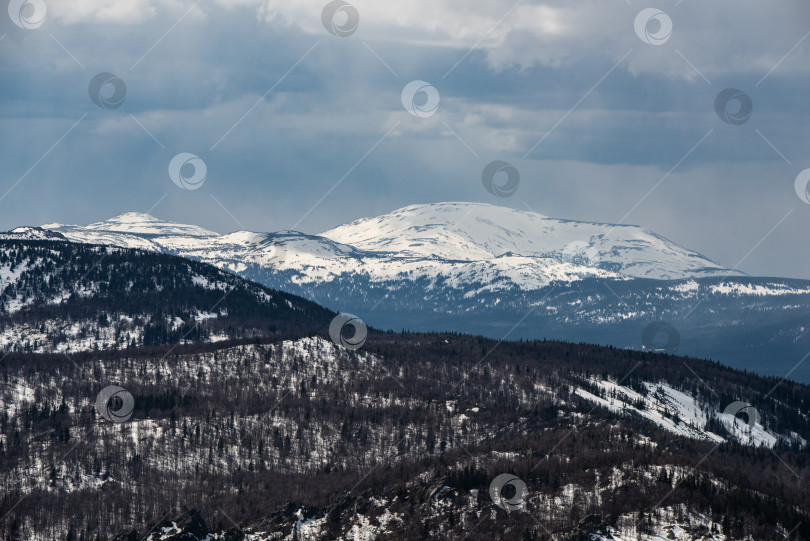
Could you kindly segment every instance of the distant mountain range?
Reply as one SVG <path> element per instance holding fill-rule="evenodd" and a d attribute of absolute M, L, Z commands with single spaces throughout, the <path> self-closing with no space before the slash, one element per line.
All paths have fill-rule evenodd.
<path fill-rule="evenodd" d="M 299 281 L 310 283 L 332 280 L 347 274 L 367 274 L 373 282 L 428 279 L 449 281 L 459 288 L 466 282 L 488 281 L 493 284 L 490 291 L 517 287 L 523 290 L 537 289 L 558 281 L 574 281 L 589 277 L 676 279 L 744 274 L 726 268 L 695 252 L 686 249 L 640 227 L 559 220 L 534 213 L 479 203 L 440 203 L 410 206 L 382 216 L 354 221 L 315 236 L 291 231 L 275 233 L 238 232 L 222 235 L 194 226 L 163 221 L 146 214 L 127 213 L 108 220 L 83 226 L 47 224 L 42 229 L 58 232 L 75 242 L 113 245 L 175 253 L 188 257 L 206 258 L 235 272 L 242 272 L 250 262 L 279 270 L 292 270 L 299 273 Z"/>
<path fill-rule="evenodd" d="M 195 226 L 163 221 L 145 214 L 129 213 L 87 226 L 48 224 L 39 229 L 17 228 L 15 235 L 59 235 L 73 242 L 128 247 L 176 255 L 209 263 L 264 285 L 304 297 L 333 310 L 355 313 L 369 324 L 381 328 L 470 332 L 497 338 L 550 338 L 606 344 L 622 347 L 661 350 L 717 359 L 734 366 L 782 376 L 810 350 L 810 281 L 749 277 L 637 226 L 604 224 L 554 219 L 536 213 L 477 203 L 439 203 L 411 206 L 377 217 L 357 220 L 314 236 L 292 231 L 269 233 L 241 231 L 223 235 Z M 790 377 L 810 382 L 808 367 L 800 366 Z"/>

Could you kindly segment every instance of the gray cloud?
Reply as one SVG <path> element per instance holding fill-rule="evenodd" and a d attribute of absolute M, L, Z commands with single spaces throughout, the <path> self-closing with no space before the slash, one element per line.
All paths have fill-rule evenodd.
<path fill-rule="evenodd" d="M 3 172 L 0 195 L 16 185 L 2 201 L 2 227 L 50 222 L 85 223 L 130 210 L 145 211 L 160 201 L 154 214 L 223 231 L 239 229 L 273 230 L 290 228 L 345 175 L 343 180 L 297 228 L 314 233 L 352 219 L 423 201 L 465 200 L 507 204 L 563 218 L 617 222 L 677 164 L 677 168 L 626 217 L 627 223 L 638 223 L 732 267 L 792 209 L 792 213 L 740 265 L 748 273 L 807 277 L 810 255 L 801 249 L 810 221 L 810 208 L 794 196 L 793 178 L 810 163 L 806 155 L 810 109 L 805 98 L 810 37 L 802 41 L 809 8 L 804 2 L 785 2 L 779 11 L 755 2 L 682 3 L 664 9 L 673 18 L 673 37 L 662 46 L 647 46 L 633 32 L 633 18 L 643 6 L 598 2 L 522 2 L 499 24 L 514 2 L 417 1 L 394 5 L 357 1 L 361 27 L 351 38 L 334 38 L 320 24 L 321 0 L 281 3 L 248 0 L 208 2 L 103 2 L 75 0 L 49 4 L 49 17 L 41 29 L 24 31 L 4 21 L 7 38 L 0 41 Z M 521 171 L 521 189 L 509 200 L 493 198 L 480 185 L 481 168 L 495 159 L 509 161 Z M 174 187 L 166 173 L 169 160 L 179 152 L 192 152 L 206 161 L 209 176 L 202 188 L 191 193 Z M 430 118 L 413 118 L 400 105 L 400 90 L 414 78 L 433 83 L 442 96 L 439 111 Z M 755 106 L 750 121 L 740 127 L 724 124 L 714 112 L 714 96 L 729 86 L 749 93 Z M 116 110 L 99 109 L 87 96 L 89 79 L 101 71 L 115 73 L 127 83 L 126 102 Z M 48 152 L 80 117 L 82 121 Z"/>

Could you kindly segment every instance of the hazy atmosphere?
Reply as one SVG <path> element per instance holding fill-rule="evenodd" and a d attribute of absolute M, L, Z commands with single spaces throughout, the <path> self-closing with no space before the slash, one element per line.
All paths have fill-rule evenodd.
<path fill-rule="evenodd" d="M 810 205 L 800 199 L 801 172 L 809 167 L 810 104 L 806 98 L 810 82 L 810 5 L 805 1 L 764 2 L 687 0 L 649 4 L 637 0 L 545 1 L 417 0 L 398 4 L 357 0 L 349 10 L 337 8 L 327 22 L 323 1 L 118 1 L 65 0 L 48 3 L 45 18 L 38 18 L 35 2 L 26 3 L 21 26 L 5 16 L 0 43 L 3 173 L 0 182 L 0 228 L 50 223 L 85 224 L 129 211 L 147 212 L 164 219 L 199 225 L 219 232 L 297 230 L 315 234 L 353 219 L 380 214 L 411 204 L 450 201 L 488 202 L 559 218 L 640 225 L 722 264 L 753 275 L 810 278 L 810 251 L 806 250 Z M 510 163 L 520 174 L 519 186 L 510 197 L 499 197 L 483 189 L 481 171 L 495 159 Z M 171 183 L 168 164 L 180 153 L 194 154 L 206 167 L 205 177 L 191 191 Z"/>

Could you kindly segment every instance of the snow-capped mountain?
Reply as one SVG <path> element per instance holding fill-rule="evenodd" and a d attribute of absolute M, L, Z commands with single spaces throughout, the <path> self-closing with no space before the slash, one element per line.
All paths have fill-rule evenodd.
<path fill-rule="evenodd" d="M 810 347 L 810 281 L 748 277 L 639 227 L 561 220 L 526 211 L 476 203 L 439 203 L 409 206 L 381 216 L 354 221 L 314 236 L 289 230 L 275 233 L 240 231 L 223 235 L 195 226 L 166 222 L 145 214 L 130 213 L 86 226 L 47 224 L 36 233 L 60 235 L 74 242 L 120 246 L 171 254 L 202 261 L 273 288 L 299 295 L 334 310 L 355 313 L 377 328 L 460 331 L 500 338 L 555 338 L 637 348 L 655 347 L 643 339 L 645 327 L 663 319 L 679 331 L 681 353 L 718 359 L 738 367 L 762 370 L 781 377 Z M 799 370 L 791 376 L 810 382 L 810 371 Z"/>
<path fill-rule="evenodd" d="M 322 233 L 324 237 L 368 251 L 380 254 L 394 254 L 400 257 L 461 262 L 492 261 L 510 257 L 534 262 L 538 267 L 559 268 L 563 273 L 622 276 L 662 279 L 742 274 L 725 268 L 697 253 L 683 248 L 640 227 L 554 219 L 536 213 L 479 203 L 440 203 L 409 206 L 375 218 L 361 219 Z M 516 275 L 514 282 L 525 289 L 532 287 Z"/>
<path fill-rule="evenodd" d="M 367 274 L 372 281 L 381 282 L 401 279 L 439 281 L 460 287 L 465 283 L 497 283 L 496 288 L 536 289 L 557 281 L 575 281 L 587 276 L 674 279 L 743 274 L 725 268 L 707 258 L 636 226 L 623 226 L 553 219 L 539 214 L 479 203 L 440 203 L 406 207 L 382 216 L 355 221 L 317 235 L 307 235 L 291 231 L 272 234 L 242 231 L 222 236 L 198 227 L 163 221 L 145 214 L 129 213 L 85 226 L 47 224 L 42 228 L 60 233 L 74 242 L 106 244 L 166 252 L 205 260 L 236 272 L 242 272 L 249 263 L 298 273 L 297 283 L 331 280 L 347 274 Z"/>

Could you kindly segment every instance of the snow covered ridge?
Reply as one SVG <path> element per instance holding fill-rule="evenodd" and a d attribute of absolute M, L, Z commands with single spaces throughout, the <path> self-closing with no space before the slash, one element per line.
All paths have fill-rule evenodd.
<path fill-rule="evenodd" d="M 332 280 L 344 275 L 366 274 L 373 283 L 397 280 L 441 279 L 453 287 L 463 288 L 466 284 L 483 283 L 500 284 L 499 288 L 539 289 L 553 282 L 575 281 L 585 277 L 676 279 L 712 276 L 742 275 L 639 227 L 560 220 L 529 212 L 479 203 L 438 203 L 410 206 L 379 217 L 358 220 L 317 235 L 306 235 L 298 232 L 258 233 L 243 231 L 222 235 L 194 226 L 163 221 L 145 214 L 127 213 L 108 220 L 83 226 L 46 224 L 43 229 L 60 233 L 74 242 L 106 244 L 166 252 L 202 260 L 238 273 L 244 272 L 250 264 L 282 271 L 295 271 L 298 283 Z"/>
<path fill-rule="evenodd" d="M 489 260 L 507 255 L 549 259 L 613 271 L 616 275 L 660 279 L 676 279 L 690 276 L 739 275 L 692 251 L 683 248 L 640 227 L 555 219 L 537 213 L 486 204 L 452 202 L 409 206 L 375 218 L 361 219 L 322 233 L 324 237 L 369 251 L 454 261 Z"/>
<path fill-rule="evenodd" d="M 0 240 L 68 240 L 64 236 L 57 232 L 52 231 L 39 227 L 32 227 L 22 226 L 7 232 L 0 232 Z"/>

